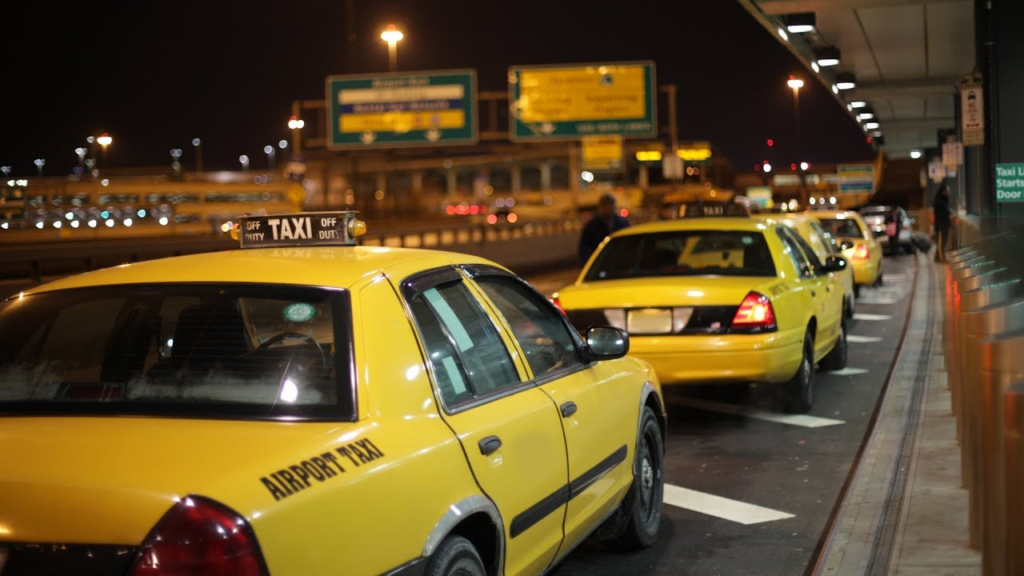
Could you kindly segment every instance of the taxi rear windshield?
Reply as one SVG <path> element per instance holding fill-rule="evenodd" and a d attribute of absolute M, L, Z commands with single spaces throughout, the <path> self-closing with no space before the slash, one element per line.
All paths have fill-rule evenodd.
<path fill-rule="evenodd" d="M 853 219 L 819 219 L 823 228 L 835 237 L 846 238 L 863 238 L 863 231 L 858 221 Z"/>
<path fill-rule="evenodd" d="M 351 366 L 350 308 L 347 291 L 253 284 L 172 284 L 168 285 L 140 285 L 64 290 L 12 298 L 0 304 L 0 414 L 127 414 L 208 418 L 270 418 L 352 420 L 355 416 Z"/>
<path fill-rule="evenodd" d="M 776 271 L 771 254 L 762 232 L 694 230 L 621 236 L 612 239 L 599 254 L 586 275 L 585 281 L 594 281 L 640 277 L 717 275 L 726 276 L 776 276 Z"/>

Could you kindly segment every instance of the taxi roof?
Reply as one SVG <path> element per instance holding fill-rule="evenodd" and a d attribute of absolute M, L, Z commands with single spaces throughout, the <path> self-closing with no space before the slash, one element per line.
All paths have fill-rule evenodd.
<path fill-rule="evenodd" d="M 710 230 L 743 231 L 753 232 L 766 230 L 764 220 L 744 216 L 742 217 L 696 217 L 654 222 L 632 226 L 616 232 L 614 236 L 620 236 L 664 232 L 695 230 Z"/>
<path fill-rule="evenodd" d="M 823 210 L 819 211 L 815 210 L 816 211 L 809 211 L 804 213 L 805 216 L 818 218 L 839 219 L 856 218 L 860 215 L 856 212 L 847 210 Z"/>
<path fill-rule="evenodd" d="M 349 288 L 363 278 L 374 275 L 394 265 L 417 261 L 426 269 L 459 263 L 491 263 L 484 259 L 468 255 L 434 250 L 381 247 L 326 247 L 267 248 L 223 251 L 167 258 L 115 266 L 62 279 L 35 288 L 25 293 L 33 293 L 84 287 L 127 284 L 158 283 L 237 282 L 299 285 Z"/>

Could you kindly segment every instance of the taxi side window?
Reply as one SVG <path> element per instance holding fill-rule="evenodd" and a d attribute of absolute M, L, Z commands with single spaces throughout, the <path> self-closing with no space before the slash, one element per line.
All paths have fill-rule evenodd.
<path fill-rule="evenodd" d="M 508 323 L 524 353 L 536 379 L 540 379 L 551 373 L 582 364 L 577 352 L 576 342 L 561 316 L 543 297 L 512 278 L 498 275 L 476 277 L 479 285 Z"/>
<path fill-rule="evenodd" d="M 803 251 L 793 237 L 795 236 L 790 229 L 784 226 L 777 226 L 776 231 L 787 248 L 786 253 L 788 254 L 801 277 L 807 278 L 813 276 L 811 265 Z"/>
<path fill-rule="evenodd" d="M 823 273 L 822 268 L 822 264 L 816 253 L 810 245 L 798 234 L 791 230 L 789 231 L 792 237 L 793 241 L 797 243 L 803 251 L 812 271 L 817 274 Z"/>
<path fill-rule="evenodd" d="M 520 378 L 507 348 L 493 323 L 467 288 L 461 281 L 453 281 L 423 290 L 411 300 L 410 305 L 417 324 L 445 406 L 451 406 L 520 384 Z"/>

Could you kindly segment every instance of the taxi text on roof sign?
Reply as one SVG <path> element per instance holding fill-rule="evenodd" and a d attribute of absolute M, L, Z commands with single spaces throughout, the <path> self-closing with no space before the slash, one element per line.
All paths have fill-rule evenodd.
<path fill-rule="evenodd" d="M 450 70 L 396 74 L 330 76 L 326 80 L 327 120 L 327 144 L 329 148 L 377 148 L 464 144 L 475 144 L 478 138 L 476 112 L 476 75 L 474 70 Z"/>
<path fill-rule="evenodd" d="M 618 134 L 624 137 L 648 137 L 657 135 L 655 86 L 655 66 L 653 62 L 618 62 L 598 64 L 575 64 L 560 66 L 515 66 L 509 70 L 510 136 L 511 140 L 573 140 L 590 135 Z"/>
<path fill-rule="evenodd" d="M 252 248 L 294 246 L 356 246 L 356 238 L 365 232 L 365 224 L 356 218 L 356 212 L 350 211 L 340 212 L 320 212 L 242 217 L 238 226 L 237 233 L 241 248 Z"/>

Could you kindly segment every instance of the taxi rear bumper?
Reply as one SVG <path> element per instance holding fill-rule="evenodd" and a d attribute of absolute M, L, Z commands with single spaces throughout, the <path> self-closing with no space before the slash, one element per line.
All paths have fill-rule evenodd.
<path fill-rule="evenodd" d="M 802 356 L 804 329 L 796 329 L 762 334 L 677 335 L 665 336 L 630 336 L 630 354 L 651 364 L 663 385 L 758 382 L 773 383 L 788 381 L 795 374 Z"/>
<path fill-rule="evenodd" d="M 876 282 L 880 269 L 880 262 L 869 261 L 855 261 L 853 265 L 854 276 L 855 284 L 871 286 Z"/>

